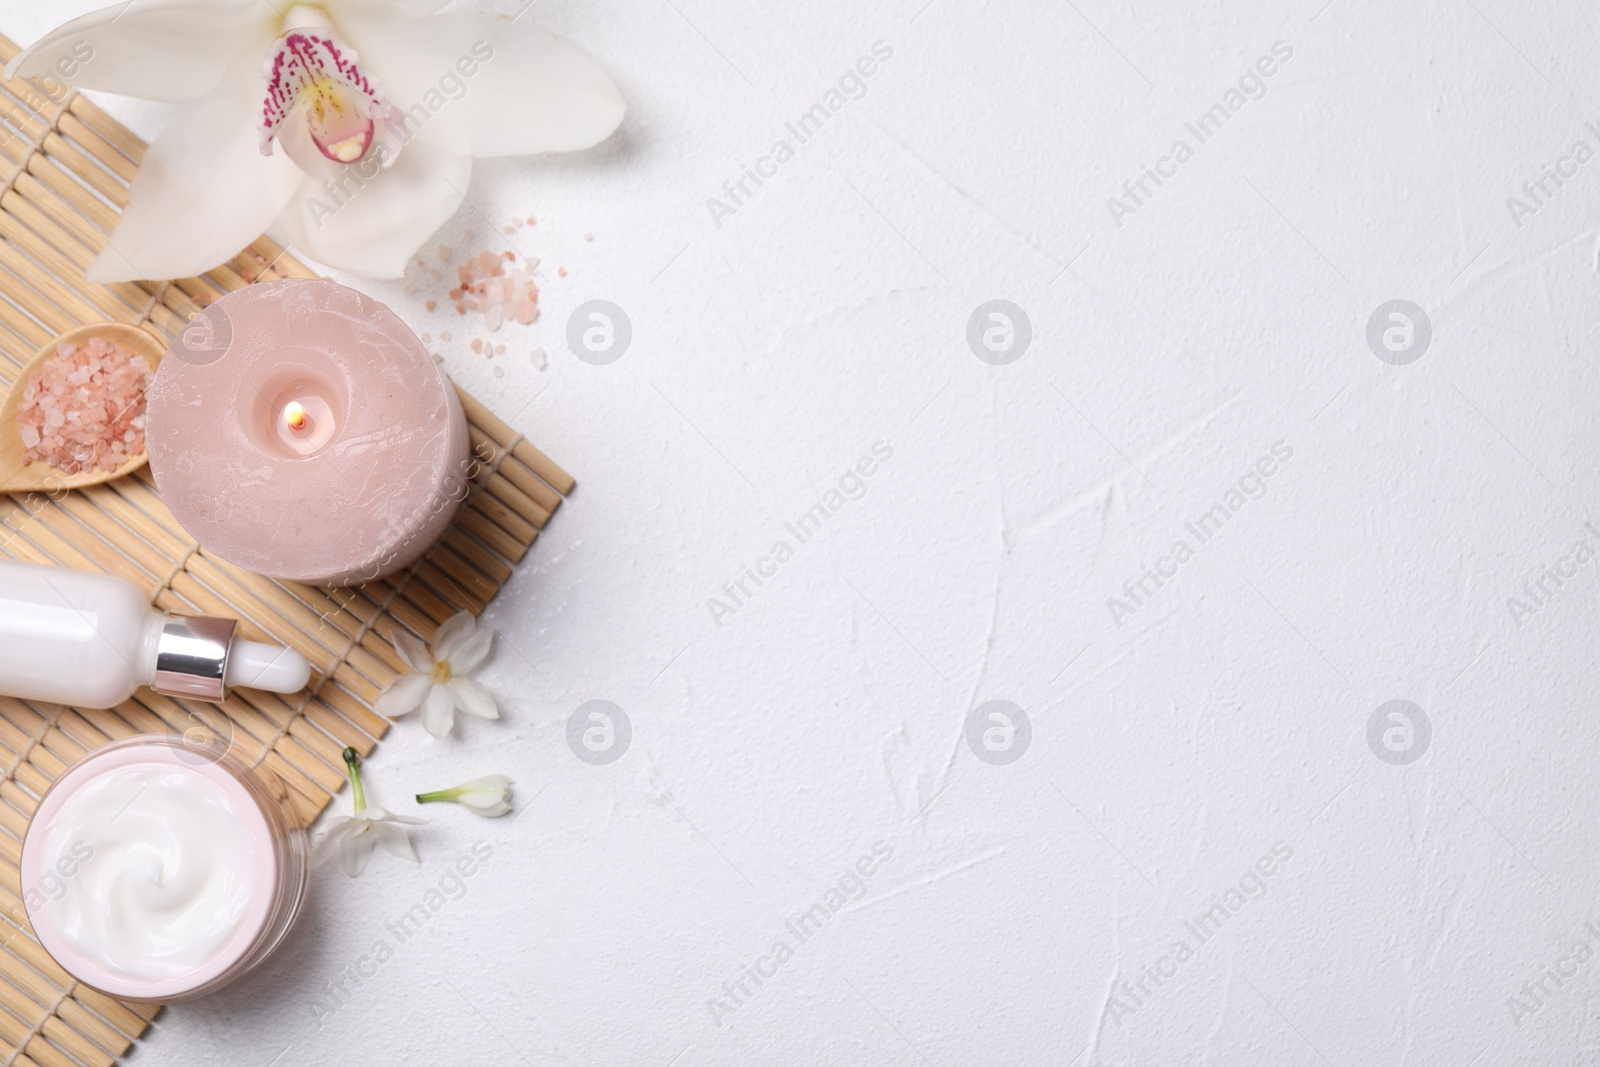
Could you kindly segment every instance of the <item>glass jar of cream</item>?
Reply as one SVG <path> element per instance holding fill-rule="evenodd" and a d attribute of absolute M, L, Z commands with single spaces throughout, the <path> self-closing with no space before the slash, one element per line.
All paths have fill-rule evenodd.
<path fill-rule="evenodd" d="M 145 735 L 117 741 L 78 760 L 46 791 L 25 833 L 19 866 L 23 902 L 40 943 L 62 968 L 84 984 L 120 999 L 159 1002 L 187 1000 L 215 991 L 259 965 L 283 941 L 303 902 L 309 877 L 309 843 L 289 804 L 285 787 L 269 772 L 251 769 L 218 743 L 199 744 L 178 735 Z"/>

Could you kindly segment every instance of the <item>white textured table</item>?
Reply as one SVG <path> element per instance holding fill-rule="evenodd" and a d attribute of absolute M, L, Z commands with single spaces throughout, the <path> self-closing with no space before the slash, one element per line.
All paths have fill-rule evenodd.
<path fill-rule="evenodd" d="M 487 220 L 537 214 L 513 240 L 544 263 L 543 317 L 491 362 L 401 283 L 359 283 L 436 337 L 451 373 L 576 474 L 582 483 L 488 615 L 505 636 L 488 677 L 507 713 L 440 743 L 404 722 L 368 763 L 375 794 L 406 812 L 408 794 L 495 770 L 515 776 L 523 816 L 491 822 L 434 809 L 418 869 L 380 856 L 357 883 L 324 876 L 296 939 L 258 979 L 163 1014 L 131 1060 L 141 1064 L 563 1063 L 582 1064 L 1569 1064 L 1592 1055 L 1597 893 L 1597 505 L 1600 162 L 1568 157 L 1576 140 L 1598 150 L 1597 25 L 1587 5 L 1509 0 L 1413 5 L 1347 0 L 1270 4 L 809 2 L 758 11 L 724 0 L 608 5 L 545 1 L 529 14 L 595 52 L 632 103 L 621 137 L 583 158 L 483 162 L 446 243 L 498 249 Z M 567 317 L 594 297 L 625 309 L 634 340 L 612 365 L 581 363 L 565 346 Z M 590 766 L 568 749 L 567 717 L 595 698 L 624 708 L 633 738 L 617 762 Z M 967 343 L 968 318 L 991 299 L 1024 309 L 1032 341 L 1013 363 L 982 362 Z M 881 40 L 874 76 L 800 140 L 789 129 Z M 80 5 L 7 3 L 0 28 L 25 42 Z M 998 699 L 1023 709 L 1028 730 L 985 720 L 967 736 L 968 712 Z M 447 869 L 481 840 L 493 853 L 451 900 Z M 111 109 L 150 136 L 161 110 L 114 100 Z"/>

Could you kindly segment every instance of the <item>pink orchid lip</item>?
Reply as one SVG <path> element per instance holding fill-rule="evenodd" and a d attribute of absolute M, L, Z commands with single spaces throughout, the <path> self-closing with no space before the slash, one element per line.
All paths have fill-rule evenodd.
<path fill-rule="evenodd" d="M 286 32 L 278 41 L 266 67 L 267 90 L 262 109 L 261 150 L 269 155 L 285 124 L 303 120 L 311 141 L 325 158 L 339 164 L 354 164 L 366 155 L 376 136 L 376 119 L 391 111 L 379 87 L 359 68 L 356 54 L 322 33 L 299 29 Z M 291 145 L 284 145 L 294 155 Z"/>
<path fill-rule="evenodd" d="M 313 99 L 308 103 L 305 114 L 310 136 L 318 148 L 328 159 L 343 163 L 352 163 L 362 158 L 371 144 L 375 130 L 375 123 L 371 118 L 359 113 L 338 92 L 328 93 L 317 91 Z"/>

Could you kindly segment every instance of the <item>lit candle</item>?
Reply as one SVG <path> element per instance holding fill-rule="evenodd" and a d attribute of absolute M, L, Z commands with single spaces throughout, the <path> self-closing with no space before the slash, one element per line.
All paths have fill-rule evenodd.
<path fill-rule="evenodd" d="M 331 406 L 309 386 L 291 386 L 289 391 L 295 395 L 284 402 L 281 397 L 273 402 L 279 413 L 274 426 L 277 437 L 290 451 L 303 456 L 314 455 L 334 438 L 337 425 Z"/>
<path fill-rule="evenodd" d="M 466 421 L 454 390 L 411 330 L 383 304 L 344 286 L 318 279 L 260 282 L 223 297 L 207 308 L 169 348 L 148 394 L 148 441 L 152 473 L 172 514 L 200 544 L 235 565 L 273 577 L 317 583 L 353 584 L 394 573 L 412 564 L 445 532 L 466 493 L 471 469 Z"/>

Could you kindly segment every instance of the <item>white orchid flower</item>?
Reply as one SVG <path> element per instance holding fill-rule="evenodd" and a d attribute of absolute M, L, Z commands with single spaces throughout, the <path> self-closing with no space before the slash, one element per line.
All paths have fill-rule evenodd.
<path fill-rule="evenodd" d="M 353 815 L 334 817 L 320 837 L 319 844 L 325 848 L 332 848 L 334 861 L 345 874 L 351 877 L 359 876 L 367 866 L 375 845 L 402 859 L 419 862 L 405 826 L 426 824 L 427 820 L 391 814 L 379 807 L 366 805 L 359 769 L 359 759 L 353 748 L 346 747 L 343 754 L 353 792 Z"/>
<path fill-rule="evenodd" d="M 510 794 L 513 780 L 502 774 L 492 774 L 477 778 L 452 788 L 415 795 L 418 804 L 444 801 L 455 802 L 484 817 L 499 817 L 511 811 Z"/>
<path fill-rule="evenodd" d="M 488 624 L 479 626 L 471 614 L 463 611 L 439 626 L 431 649 L 405 630 L 394 633 L 394 648 L 413 671 L 399 675 L 381 691 L 373 707 L 381 714 L 392 717 L 422 709 L 424 726 L 437 738 L 447 736 L 453 725 L 456 709 L 488 720 L 500 717 L 494 696 L 468 675 L 487 658 L 495 632 Z"/>
<path fill-rule="evenodd" d="M 461 205 L 470 181 L 472 158 L 577 150 L 599 143 L 619 125 L 626 107 L 610 79 L 587 55 L 525 19 L 474 12 L 436 13 L 448 0 L 325 0 L 303 5 L 274 0 L 152 0 L 117 3 L 67 22 L 18 55 L 5 69 L 6 78 L 69 71 L 72 85 L 184 105 L 147 151 L 111 241 L 86 272 L 90 282 L 187 277 L 225 263 L 275 222 L 293 245 L 323 264 L 375 278 L 400 277 L 412 255 Z"/>

